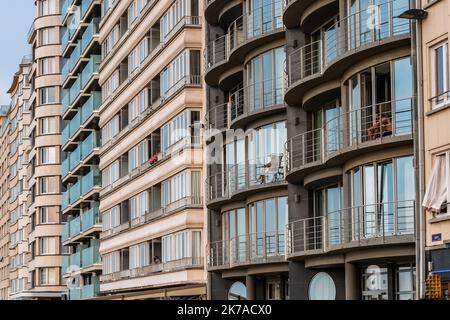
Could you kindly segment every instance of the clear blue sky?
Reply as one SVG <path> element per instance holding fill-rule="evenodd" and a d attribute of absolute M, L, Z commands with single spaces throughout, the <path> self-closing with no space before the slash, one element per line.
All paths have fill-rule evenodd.
<path fill-rule="evenodd" d="M 0 2 L 0 79 L 0 105 L 9 104 L 9 98 L 6 92 L 11 84 L 14 73 L 18 70 L 18 66 L 23 56 L 31 53 L 31 50 L 27 43 L 27 37 L 28 31 L 34 19 L 35 11 L 34 0 L 4 0 Z"/>

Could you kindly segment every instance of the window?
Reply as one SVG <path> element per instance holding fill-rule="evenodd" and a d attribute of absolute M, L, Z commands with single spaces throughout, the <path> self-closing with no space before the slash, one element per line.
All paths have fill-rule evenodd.
<path fill-rule="evenodd" d="M 448 54 L 449 56 L 448 47 L 448 42 L 444 42 L 432 48 L 432 83 L 431 83 L 433 92 L 432 105 L 433 109 L 447 103 L 450 97 L 449 88 L 449 69 Z"/>
<path fill-rule="evenodd" d="M 327 273 L 323 272 L 318 272 L 312 279 L 309 285 L 308 294 L 309 296 L 309 300 L 336 300 L 336 288 L 333 279 Z"/>
<path fill-rule="evenodd" d="M 39 178 L 40 184 L 39 183 L 40 193 L 41 195 L 48 194 L 54 194 L 59 193 L 59 190 L 60 180 L 59 176 L 53 176 L 51 177 L 43 177 Z"/>
<path fill-rule="evenodd" d="M 41 269 L 40 270 L 40 284 L 43 285 L 58 285 L 59 283 L 59 268 L 43 268 Z"/>
<path fill-rule="evenodd" d="M 147 213 L 148 209 L 148 192 L 145 191 L 137 196 L 130 199 L 130 203 L 131 219 L 135 219 L 143 216 Z"/>
<path fill-rule="evenodd" d="M 42 105 L 46 104 L 50 104 L 57 103 L 57 97 L 58 87 L 45 87 L 40 89 L 40 102 Z"/>
<path fill-rule="evenodd" d="M 415 192 L 414 188 L 415 184 L 414 161 L 413 157 L 410 156 L 373 163 L 369 163 L 351 171 L 352 179 L 352 204 L 353 210 L 347 211 L 354 216 L 351 219 L 354 240 L 361 238 L 367 238 L 387 235 L 400 234 L 408 234 L 414 232 L 414 204 Z"/>
<path fill-rule="evenodd" d="M 200 260 L 201 256 L 201 231 L 184 231 L 182 232 L 166 236 L 162 238 L 162 248 L 163 250 L 162 255 L 163 259 L 163 263 L 165 263 L 173 261 L 177 261 L 189 258 L 193 259 L 189 261 L 195 261 Z"/>
<path fill-rule="evenodd" d="M 102 222 L 103 228 L 102 230 L 105 231 L 112 229 L 116 227 L 120 226 L 121 222 L 120 211 L 120 206 L 115 206 L 103 214 Z"/>
<path fill-rule="evenodd" d="M 53 255 L 58 254 L 59 241 L 59 237 L 42 237 L 39 242 L 40 248 L 40 254 L 43 255 Z"/>
<path fill-rule="evenodd" d="M 134 269 L 144 267 L 150 264 L 149 254 L 150 252 L 148 243 L 143 243 L 138 245 L 130 247 L 130 269 Z"/>
<path fill-rule="evenodd" d="M 42 207 L 38 210 L 40 210 L 40 223 L 43 224 L 55 224 L 59 223 L 59 207 L 57 206 L 53 206 L 49 207 Z"/>
<path fill-rule="evenodd" d="M 54 74 L 58 72 L 57 62 L 56 58 L 52 57 L 50 58 L 44 58 L 40 60 L 40 74 L 43 75 L 50 74 Z"/>
<path fill-rule="evenodd" d="M 443 154 L 437 155 L 434 162 L 432 171 L 428 179 L 427 187 L 422 204 L 425 209 L 430 212 L 440 214 L 450 214 L 449 206 L 450 200 L 450 152 L 448 151 Z"/>
<path fill-rule="evenodd" d="M 58 0 L 44 0 L 42 1 L 41 2 L 41 6 L 40 15 L 43 16 L 48 15 L 57 14 L 56 1 Z"/>
<path fill-rule="evenodd" d="M 230 288 L 229 292 L 228 293 L 228 300 L 246 300 L 247 298 L 247 289 L 245 285 L 241 282 L 235 282 Z"/>
<path fill-rule="evenodd" d="M 190 204 L 200 204 L 200 192 L 201 188 L 200 183 L 200 172 L 196 171 L 184 171 L 167 180 L 162 183 L 162 206 L 167 208 L 170 204 L 171 209 L 176 209 L 184 205 L 185 201 L 179 201 L 182 200 L 186 200 L 190 197 Z M 177 203 L 179 205 L 174 205 Z"/>
<path fill-rule="evenodd" d="M 39 30 L 40 39 L 39 44 L 42 46 L 52 44 L 57 44 L 58 42 L 57 33 L 57 29 L 55 28 L 44 28 Z"/>
<path fill-rule="evenodd" d="M 49 134 L 56 133 L 58 132 L 58 128 L 59 118 L 57 117 L 44 117 L 39 119 L 40 134 Z"/>
<path fill-rule="evenodd" d="M 40 165 L 49 164 L 54 164 L 58 163 L 58 147 L 43 147 L 41 148 L 40 149 Z"/>

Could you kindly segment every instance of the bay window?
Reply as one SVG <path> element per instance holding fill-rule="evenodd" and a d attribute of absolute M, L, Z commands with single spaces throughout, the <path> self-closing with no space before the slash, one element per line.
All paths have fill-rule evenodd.
<path fill-rule="evenodd" d="M 39 273 L 40 279 L 40 284 L 43 285 L 59 285 L 60 269 L 58 268 L 41 268 Z"/>
<path fill-rule="evenodd" d="M 202 257 L 201 250 L 202 246 L 201 239 L 201 231 L 192 230 L 188 230 L 178 233 L 169 235 L 162 238 L 162 259 L 163 263 L 167 263 L 176 261 L 181 262 L 181 266 L 188 264 L 192 261 L 192 264 L 198 264 Z M 181 261 L 189 259 L 189 262 L 183 262 Z"/>
<path fill-rule="evenodd" d="M 408 156 L 368 164 L 351 170 L 352 192 L 352 205 L 353 209 L 348 213 L 352 215 L 352 230 L 354 239 L 373 237 L 384 235 L 407 234 L 414 232 L 414 212 L 415 186 L 414 161 L 412 156 Z"/>
<path fill-rule="evenodd" d="M 40 254 L 43 255 L 54 255 L 58 254 L 59 248 L 59 242 L 60 238 L 58 237 L 40 237 L 39 240 Z"/>

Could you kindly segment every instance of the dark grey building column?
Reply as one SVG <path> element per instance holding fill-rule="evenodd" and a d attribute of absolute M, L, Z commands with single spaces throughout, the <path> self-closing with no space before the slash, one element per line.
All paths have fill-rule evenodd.
<path fill-rule="evenodd" d="M 353 263 L 345 263 L 345 299 L 348 300 L 359 300 L 360 298 L 360 279 L 358 269 Z"/>
<path fill-rule="evenodd" d="M 256 289 L 255 278 L 256 277 L 247 275 L 246 278 L 247 299 L 248 300 L 255 300 L 256 298 Z"/>

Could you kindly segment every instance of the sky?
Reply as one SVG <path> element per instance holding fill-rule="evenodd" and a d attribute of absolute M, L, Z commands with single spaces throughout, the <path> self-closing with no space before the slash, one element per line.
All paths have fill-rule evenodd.
<path fill-rule="evenodd" d="M 0 3 L 0 76 L 0 105 L 9 104 L 9 96 L 6 92 L 12 82 L 13 75 L 18 71 L 19 64 L 23 56 L 31 53 L 30 47 L 27 43 L 27 35 L 35 15 L 35 11 L 34 0 L 2 0 Z"/>

